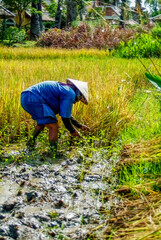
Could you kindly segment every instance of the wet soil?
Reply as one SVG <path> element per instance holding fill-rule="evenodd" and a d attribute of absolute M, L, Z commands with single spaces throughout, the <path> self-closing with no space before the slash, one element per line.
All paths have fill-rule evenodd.
<path fill-rule="evenodd" d="M 112 205 L 118 201 L 117 199 L 110 199 L 113 189 L 111 178 L 112 170 L 116 160 L 108 159 L 103 149 L 97 151 L 90 157 L 85 157 L 79 156 L 53 159 L 43 158 L 43 161 L 37 154 L 39 164 L 34 164 L 36 159 L 29 155 L 30 163 L 25 162 L 13 163 L 0 169 L 0 239 L 24 239 L 32 240 L 49 239 L 87 239 L 89 235 L 94 229 L 98 229 L 107 224 L 108 212 Z M 103 239 L 98 232 L 97 239 Z M 5 157 L 9 154 L 14 156 L 14 151 L 11 151 Z"/>

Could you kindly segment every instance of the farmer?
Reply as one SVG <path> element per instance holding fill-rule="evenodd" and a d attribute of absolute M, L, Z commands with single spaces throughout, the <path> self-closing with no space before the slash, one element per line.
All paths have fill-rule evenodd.
<path fill-rule="evenodd" d="M 67 79 L 65 83 L 58 82 L 54 81 L 44 81 L 30 87 L 21 93 L 21 104 L 25 111 L 26 111 L 31 115 L 33 119 L 37 121 L 37 125 L 34 131 L 33 135 L 28 142 L 27 145 L 29 149 L 34 147 L 36 138 L 42 130 L 46 127 L 49 129 L 49 139 L 50 149 L 53 154 L 55 154 L 57 150 L 58 138 L 58 121 L 56 117 L 56 113 L 60 115 L 66 128 L 70 131 L 71 135 L 75 137 L 80 135 L 75 127 L 79 128 L 84 131 L 90 129 L 86 125 L 82 125 L 75 119 L 71 115 L 72 107 L 76 102 L 81 101 L 85 104 L 88 104 L 88 86 L 87 82 L 80 81 L 71 79 Z"/>

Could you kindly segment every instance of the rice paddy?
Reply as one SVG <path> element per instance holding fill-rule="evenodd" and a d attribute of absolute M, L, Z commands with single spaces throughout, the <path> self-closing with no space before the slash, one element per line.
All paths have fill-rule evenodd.
<path fill-rule="evenodd" d="M 91 126 L 93 131 L 95 132 L 99 129 L 104 131 L 104 124 L 110 128 L 115 124 L 115 129 L 112 129 L 112 134 L 116 135 L 118 130 L 124 121 L 125 122 L 131 116 L 128 104 L 133 97 L 138 88 L 142 88 L 146 83 L 144 75 L 144 70 L 137 59 L 133 60 L 126 60 L 110 57 L 108 53 L 104 51 L 94 50 L 81 50 L 75 51 L 32 48 L 28 49 L 20 48 L 16 49 L 10 48 L 0 48 L 0 99 L 1 103 L 0 108 L 1 141 L 8 142 L 22 134 L 24 125 L 28 128 L 32 121 L 29 115 L 20 107 L 20 93 L 26 88 L 39 82 L 49 80 L 65 82 L 66 78 L 71 78 L 89 82 L 89 95 L 90 103 L 87 107 L 80 104 L 74 107 L 73 111 L 73 115 L 76 115 L 78 119 Z M 145 62 L 149 67 L 150 62 L 146 59 Z M 8 135 L 6 139 L 5 133 Z"/>
<path fill-rule="evenodd" d="M 15 142 L 25 142 L 30 135 L 33 127 L 35 123 L 31 118 L 22 108 L 20 104 L 20 96 L 22 91 L 30 86 L 42 81 L 50 80 L 64 82 L 68 78 L 78 79 L 83 81 L 87 81 L 89 85 L 89 105 L 78 104 L 73 107 L 73 116 L 91 128 L 90 138 L 94 136 L 100 139 L 106 139 L 110 146 L 112 144 L 111 156 L 115 151 L 121 155 L 121 160 L 118 172 L 119 185 L 123 185 L 128 182 L 127 186 L 134 188 L 133 194 L 129 197 L 139 196 L 135 192 L 143 193 L 140 186 L 145 185 L 146 181 L 146 174 L 150 174 L 151 179 L 158 178 L 158 165 L 160 168 L 160 122 L 161 118 L 160 109 L 160 95 L 148 81 L 145 77 L 145 70 L 138 59 L 123 59 L 110 56 L 109 51 L 89 50 L 61 50 L 34 48 L 10 48 L 0 47 L 0 146 L 6 146 Z M 135 239 L 135 234 L 140 231 L 133 228 L 133 235 L 127 233 L 126 228 L 117 226 L 118 230 L 110 230 L 110 234 L 120 238 L 126 232 L 126 236 L 131 236 Z M 156 74 L 156 70 L 149 59 L 142 59 L 145 66 L 151 71 Z M 147 190 L 151 194 L 155 190 L 148 181 Z M 160 59 L 152 59 L 158 69 L 161 64 Z M 148 229 L 149 238 L 155 232 L 150 225 L 150 230 Z M 60 128 L 65 131 L 64 126 L 60 120 Z M 158 225 L 156 225 L 156 231 L 160 231 Z M 121 169 L 121 162 L 126 167 Z M 148 217 L 144 213 L 145 219 L 146 222 Z M 139 187 L 133 187 L 139 183 Z M 156 214 L 154 214 L 154 220 L 156 220 Z M 157 163 L 153 164 L 157 158 Z M 139 166 L 140 171 L 136 171 Z M 140 226 L 136 224 L 136 227 Z"/>

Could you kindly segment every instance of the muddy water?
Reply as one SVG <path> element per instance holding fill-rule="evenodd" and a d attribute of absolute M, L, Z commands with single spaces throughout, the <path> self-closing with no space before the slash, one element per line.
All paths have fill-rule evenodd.
<path fill-rule="evenodd" d="M 104 200 L 103 196 L 112 194 L 112 187 L 108 180 L 111 176 L 111 171 L 115 161 L 111 159 L 106 159 L 106 154 L 102 154 L 102 150 L 94 154 L 91 159 L 88 159 L 89 165 L 85 165 L 80 161 L 80 157 L 76 157 L 68 159 L 55 159 L 52 164 L 43 164 L 35 166 L 30 164 L 12 165 L 0 169 L 0 174 L 1 178 L 0 185 L 0 236 L 7 240 L 14 239 L 40 240 L 41 239 L 87 239 L 89 233 L 95 228 L 106 223 L 107 215 L 105 212 L 112 206 L 113 202 L 109 200 Z M 96 239 L 102 239 L 99 233 Z M 12 152 L 7 154 L 14 154 Z"/>

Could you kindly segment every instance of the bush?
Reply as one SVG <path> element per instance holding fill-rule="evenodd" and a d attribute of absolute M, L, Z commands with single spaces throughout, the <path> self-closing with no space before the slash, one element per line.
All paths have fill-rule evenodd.
<path fill-rule="evenodd" d="M 47 22 L 43 22 L 43 26 L 45 30 L 46 30 L 50 29 L 54 27 L 54 22 L 49 21 Z"/>
<path fill-rule="evenodd" d="M 117 52 L 119 56 L 127 58 L 142 57 L 160 57 L 161 55 L 161 43 L 159 39 L 155 38 L 153 38 L 152 34 L 148 33 L 149 34 L 145 34 L 137 35 L 135 39 L 131 40 L 126 43 L 122 42 Z"/>
<path fill-rule="evenodd" d="M 19 30 L 17 27 L 8 27 L 10 28 L 6 29 L 5 33 L 4 36 L 5 34 L 5 39 L 9 41 L 8 42 L 9 45 L 13 45 L 15 43 L 22 43 L 25 39 L 27 36 L 27 35 L 24 29 Z"/>
<path fill-rule="evenodd" d="M 130 39 L 134 38 L 136 34 L 137 30 L 135 29 L 112 29 L 112 27 L 105 25 L 107 26 L 99 26 L 92 28 L 87 24 L 84 23 L 77 27 L 71 27 L 70 29 L 66 30 L 54 29 L 50 30 L 46 33 L 39 39 L 37 44 L 38 46 L 47 47 L 61 48 L 74 49 L 89 48 L 108 49 L 106 48 L 112 49 L 116 48 L 120 43 L 121 41 L 125 41 L 126 42 Z"/>
<path fill-rule="evenodd" d="M 161 26 L 158 25 L 156 26 L 152 29 L 151 33 L 154 39 L 155 38 L 161 39 Z"/>

